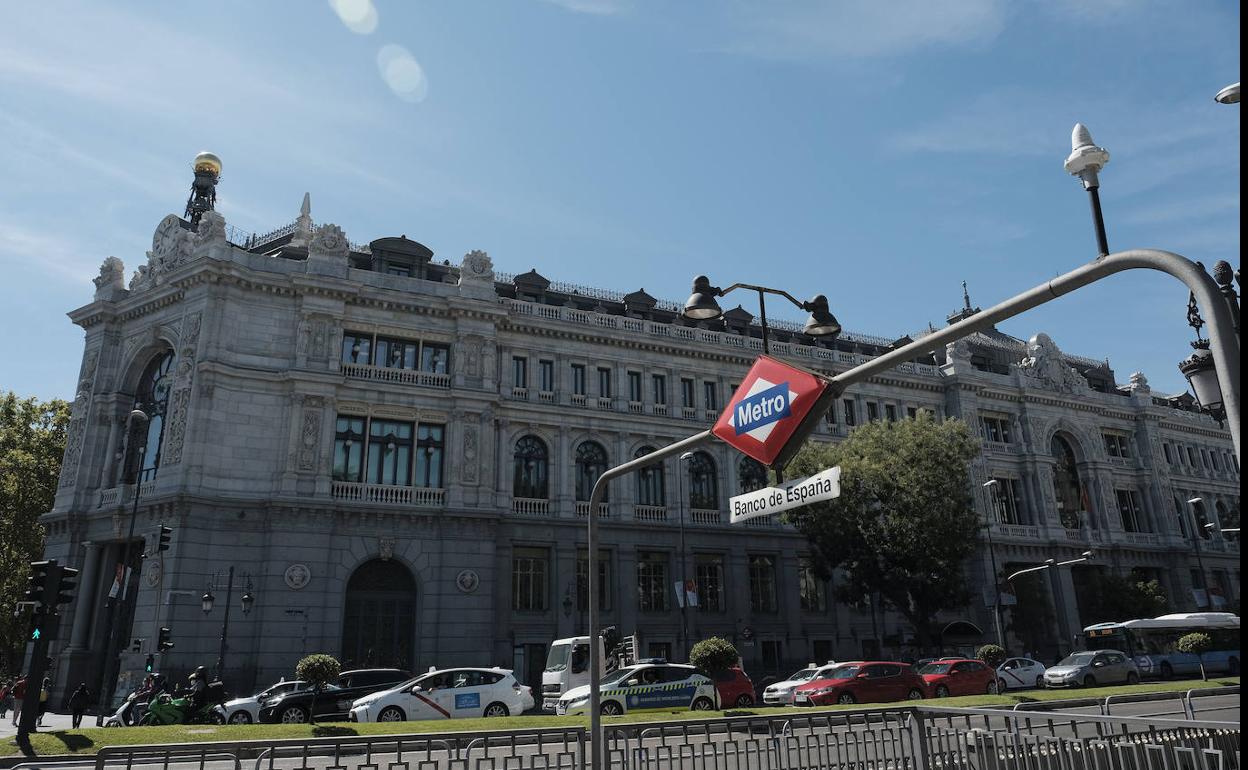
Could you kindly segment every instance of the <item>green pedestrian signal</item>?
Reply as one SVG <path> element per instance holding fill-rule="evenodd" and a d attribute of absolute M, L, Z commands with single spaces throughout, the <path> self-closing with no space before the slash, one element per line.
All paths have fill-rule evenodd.
<path fill-rule="evenodd" d="M 41 632 L 39 628 L 36 627 L 32 632 L 31 639 L 35 641 L 39 640 L 41 636 Z"/>
<path fill-rule="evenodd" d="M 152 673 L 154 669 L 154 655 L 148 654 L 145 661 L 145 673 Z"/>

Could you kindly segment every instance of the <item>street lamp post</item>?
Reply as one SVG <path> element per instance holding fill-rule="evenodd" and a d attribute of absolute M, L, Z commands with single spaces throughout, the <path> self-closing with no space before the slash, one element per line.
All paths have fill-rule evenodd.
<path fill-rule="evenodd" d="M 990 558 L 993 597 L 992 606 L 993 617 L 998 645 L 1005 649 L 1005 640 L 1001 618 L 1000 603 L 1000 591 L 998 575 L 992 538 L 992 529 L 993 523 L 991 519 L 985 524 L 985 531 L 987 535 L 987 545 Z M 997 479 L 990 479 L 981 486 L 989 489 L 993 508 L 993 513 L 999 520 L 999 485 Z"/>
<path fill-rule="evenodd" d="M 680 580 L 681 647 L 681 660 L 687 661 L 689 649 L 688 605 L 688 570 L 685 531 L 685 509 L 687 502 L 684 482 L 687 468 L 686 463 L 695 456 L 691 450 L 680 455 L 678 463 L 678 497 L 680 570 Z"/>
<path fill-rule="evenodd" d="M 1194 497 L 1186 501 L 1190 507 L 1189 514 L 1192 524 L 1191 528 L 1193 545 L 1201 581 L 1201 588 L 1205 593 L 1206 604 L 1212 609 L 1212 602 L 1209 593 L 1208 583 L 1203 563 L 1200 546 L 1201 533 L 1195 513 L 1195 506 L 1203 503 L 1203 497 Z"/>
<path fill-rule="evenodd" d="M 802 331 L 809 336 L 834 338 L 843 330 L 831 312 L 826 296 L 818 295 L 807 302 L 801 302 L 785 291 L 751 284 L 737 283 L 723 289 L 712 286 L 707 276 L 700 275 L 694 278 L 693 291 L 681 314 L 686 318 L 697 321 L 709 321 L 719 319 L 723 313 L 716 299 L 740 287 L 758 292 L 763 350 L 765 354 L 770 354 L 769 341 L 769 330 L 766 317 L 765 294 L 772 294 L 783 297 L 795 306 L 810 314 Z"/>
<path fill-rule="evenodd" d="M 1081 123 L 1076 123 L 1072 132 L 1072 151 L 1066 160 L 1064 166 L 1067 172 L 1078 177 L 1089 194 L 1098 247 L 1098 256 L 1104 257 L 1109 253 L 1105 228 L 1099 196 L 1099 179 L 1098 172 L 1109 162 L 1109 152 L 1104 148 L 1094 144 L 1089 130 Z"/>
<path fill-rule="evenodd" d="M 1021 569 L 1005 577 L 1008 584 L 1021 575 L 1050 569 L 1054 567 L 1068 566 L 1090 560 L 1093 556 L 1093 551 L 1083 551 L 1079 558 L 1065 560 L 1060 562 L 1053 558 L 1047 559 L 1043 564 L 1033 567 Z M 1062 634 L 1069 633 L 1073 650 L 1075 634 L 1071 630 L 1065 616 L 1066 607 L 1065 598 L 1060 589 L 1060 578 L 1055 570 L 1051 575 L 1050 585 L 1060 618 L 1059 627 Z M 1063 652 L 1059 643 L 1059 655 Z"/>
<path fill-rule="evenodd" d="M 226 579 L 226 599 L 224 617 L 220 633 L 218 657 L 216 663 L 215 679 L 220 681 L 223 677 L 225 656 L 228 647 L 227 642 L 232 597 L 234 585 L 234 568 L 232 564 L 228 569 Z M 209 614 L 213 608 L 215 600 L 212 590 L 218 588 L 217 581 L 220 573 L 216 573 L 210 581 L 207 589 L 201 600 L 201 608 L 205 615 Z M 244 616 L 248 615 L 254 602 L 254 597 L 251 592 L 251 576 L 244 574 L 245 583 L 244 592 L 240 599 L 241 608 Z"/>

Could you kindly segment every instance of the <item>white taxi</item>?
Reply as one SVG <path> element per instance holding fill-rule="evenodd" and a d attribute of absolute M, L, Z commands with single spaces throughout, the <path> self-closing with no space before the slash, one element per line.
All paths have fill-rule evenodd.
<path fill-rule="evenodd" d="M 621 668 L 600 680 L 601 713 L 610 716 L 647 711 L 714 710 L 719 701 L 713 680 L 698 672 L 694 666 L 662 663 L 647 663 Z M 589 684 L 573 689 L 563 695 L 556 705 L 556 715 L 588 713 L 590 696 Z"/>
<path fill-rule="evenodd" d="M 518 683 L 511 671 L 495 668 L 457 668 L 433 671 L 389 689 L 365 696 L 354 701 L 348 719 L 355 722 L 385 722 L 415 720 L 434 720 L 473 717 L 502 717 L 521 714 L 535 705 L 530 687 Z"/>
<path fill-rule="evenodd" d="M 1024 657 L 1015 657 L 1005 660 L 997 669 L 999 690 L 1040 688 L 1044 687 L 1044 677 L 1047 667 L 1042 663 L 1033 659 Z"/>

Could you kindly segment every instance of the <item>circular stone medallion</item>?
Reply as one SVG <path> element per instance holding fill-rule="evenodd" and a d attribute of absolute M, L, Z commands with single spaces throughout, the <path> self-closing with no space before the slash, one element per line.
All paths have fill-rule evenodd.
<path fill-rule="evenodd" d="M 284 580 L 288 587 L 293 590 L 299 590 L 306 586 L 310 581 L 311 575 L 309 568 L 305 565 L 296 563 L 287 567 L 284 574 Z"/>
<path fill-rule="evenodd" d="M 466 569 L 459 572 L 455 581 L 457 587 L 461 592 L 468 593 L 472 593 L 476 591 L 479 586 L 480 578 L 474 570 Z"/>

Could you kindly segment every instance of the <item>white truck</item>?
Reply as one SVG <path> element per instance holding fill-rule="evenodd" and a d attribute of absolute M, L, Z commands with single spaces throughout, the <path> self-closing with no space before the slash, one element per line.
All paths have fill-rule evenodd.
<path fill-rule="evenodd" d="M 590 683 L 590 652 L 588 635 L 555 640 L 551 644 L 542 677 L 542 710 L 552 712 L 563 694 L 574 688 Z M 599 678 L 624 665 L 629 665 L 636 660 L 636 639 L 632 636 L 621 639 L 612 627 L 604 630 L 599 640 Z"/>

